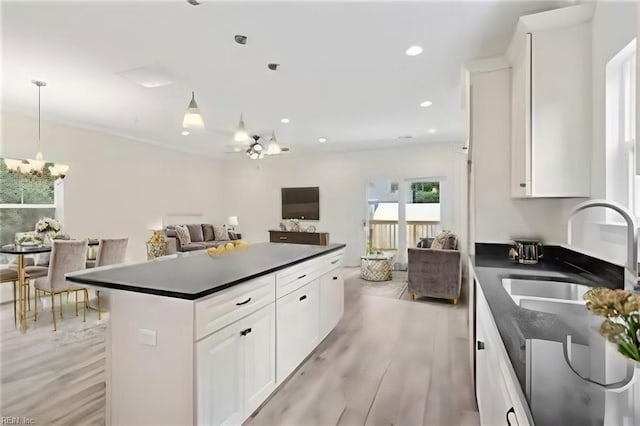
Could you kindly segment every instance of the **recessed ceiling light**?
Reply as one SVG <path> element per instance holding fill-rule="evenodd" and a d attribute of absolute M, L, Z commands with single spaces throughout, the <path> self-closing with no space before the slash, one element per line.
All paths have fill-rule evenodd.
<path fill-rule="evenodd" d="M 290 119 L 286 118 L 282 118 L 281 121 L 281 123 L 287 124 L 290 123 Z"/>
<path fill-rule="evenodd" d="M 417 45 L 412 45 L 414 46 L 410 46 L 406 51 L 406 54 L 409 56 L 416 56 L 422 53 L 423 52 L 423 48 L 421 46 Z"/>
<path fill-rule="evenodd" d="M 422 107 L 430 107 L 432 104 L 432 102 L 428 100 L 426 100 L 420 103 L 421 108 Z"/>
<path fill-rule="evenodd" d="M 323 137 L 321 137 L 317 140 L 321 143 L 323 143 L 327 142 L 327 138 Z"/>
<path fill-rule="evenodd" d="M 184 130 L 180 133 L 184 136 L 186 136 L 190 134 L 190 132 L 189 131 L 185 129 L 186 130 Z"/>
<path fill-rule="evenodd" d="M 428 133 L 432 134 L 437 132 L 437 129 L 433 128 L 430 128 L 428 131 Z"/>

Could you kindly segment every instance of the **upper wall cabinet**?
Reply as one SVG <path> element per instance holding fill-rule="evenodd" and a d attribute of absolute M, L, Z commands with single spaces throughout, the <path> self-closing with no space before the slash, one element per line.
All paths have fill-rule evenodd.
<path fill-rule="evenodd" d="M 579 5 L 521 17 L 507 55 L 512 67 L 512 133 L 511 156 L 511 197 L 588 197 L 590 193 L 591 121 L 591 20 L 592 5 Z"/>

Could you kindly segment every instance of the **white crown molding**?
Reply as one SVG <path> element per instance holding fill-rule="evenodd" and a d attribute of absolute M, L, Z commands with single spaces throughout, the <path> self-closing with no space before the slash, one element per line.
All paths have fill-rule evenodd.
<path fill-rule="evenodd" d="M 142 143 L 152 145 L 164 149 L 183 153 L 206 158 L 220 160 L 222 156 L 201 152 L 185 147 L 175 146 L 152 140 L 129 135 L 98 126 L 95 126 L 73 120 L 63 119 L 55 116 L 42 121 L 62 125 L 69 127 L 79 129 L 92 131 L 108 135 L 130 140 L 137 143 Z M 19 109 L 8 108 L 5 106 L 0 106 L 0 112 L 5 113 L 9 113 L 37 119 L 37 116 Z"/>

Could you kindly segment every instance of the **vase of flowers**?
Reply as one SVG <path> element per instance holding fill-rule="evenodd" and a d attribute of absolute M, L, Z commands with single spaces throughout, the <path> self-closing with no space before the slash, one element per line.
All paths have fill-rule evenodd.
<path fill-rule="evenodd" d="M 613 290 L 606 288 L 594 288 L 585 293 L 584 297 L 587 309 L 596 315 L 601 316 L 605 318 L 600 328 L 600 334 L 616 345 L 619 353 L 627 358 L 636 362 L 636 368 L 640 367 L 640 295 L 624 290 Z"/>
<path fill-rule="evenodd" d="M 61 229 L 61 224 L 53 218 L 46 217 L 42 218 L 36 223 L 35 230 L 38 234 L 40 234 L 43 240 L 47 245 L 51 245 L 54 237 Z"/>

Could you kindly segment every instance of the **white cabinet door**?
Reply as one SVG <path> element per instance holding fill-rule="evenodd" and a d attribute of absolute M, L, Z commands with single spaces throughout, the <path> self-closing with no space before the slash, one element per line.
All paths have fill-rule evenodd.
<path fill-rule="evenodd" d="M 276 366 L 275 355 L 275 305 L 272 303 L 242 321 L 247 326 L 241 331 L 243 343 L 244 361 L 244 404 L 245 419 L 251 415 L 265 399 L 269 396 L 276 386 L 275 370 Z"/>
<path fill-rule="evenodd" d="M 489 426 L 499 425 L 522 426 L 528 426 L 530 415 L 527 408 L 527 403 L 523 393 L 519 390 L 520 386 L 512 367 L 484 295 L 476 281 L 475 293 L 476 297 L 476 396 L 482 425 Z"/>
<path fill-rule="evenodd" d="M 197 370 L 196 375 L 198 399 L 198 425 L 237 425 L 242 423 L 271 393 L 275 388 L 275 303 L 271 304 L 211 335 L 197 343 Z"/>
<path fill-rule="evenodd" d="M 277 379 L 280 384 L 304 359 L 314 348 L 318 341 L 319 335 L 319 295 L 318 286 L 319 280 L 315 280 L 299 289 L 281 298 L 276 301 L 277 333 Z"/>
<path fill-rule="evenodd" d="M 320 280 L 319 286 L 320 300 L 320 323 L 319 340 L 324 339 L 342 318 L 344 311 L 344 280 L 340 270 L 337 269 L 327 274 L 323 275 Z"/>
<path fill-rule="evenodd" d="M 512 62 L 512 117 L 511 170 L 511 197 L 526 197 L 530 191 L 531 183 L 530 158 L 531 146 L 531 100 L 530 96 L 531 78 L 531 34 L 527 34 L 520 42 L 521 46 L 517 51 L 517 55 Z"/>
<path fill-rule="evenodd" d="M 477 345 L 476 364 L 476 392 L 479 411 L 480 413 L 481 425 L 491 426 L 496 425 L 508 425 L 507 416 L 510 416 L 511 425 L 516 425 L 515 418 L 515 414 L 510 412 L 513 406 L 506 389 L 495 352 L 496 348 L 488 340 L 481 321 L 477 323 Z"/>
<path fill-rule="evenodd" d="M 242 355 L 242 337 L 240 332 L 244 324 L 236 323 L 215 333 L 197 343 L 197 370 L 196 374 L 197 388 L 197 412 L 199 425 L 237 425 L 243 421 L 243 400 L 241 379 L 244 366 Z"/>
<path fill-rule="evenodd" d="M 532 180 L 531 194 L 535 196 L 589 196 L 591 140 L 591 23 L 542 30 L 533 32 L 531 55 L 531 133 L 532 147 L 531 170 Z"/>
<path fill-rule="evenodd" d="M 554 19 L 552 10 L 545 19 L 540 13 L 539 24 L 532 25 L 534 15 L 527 16 L 529 32 L 525 34 L 517 32 L 511 57 L 512 73 L 512 96 L 511 197 L 588 197 L 590 193 L 591 87 L 591 24 L 587 22 L 568 25 L 557 15 Z M 548 18 L 556 24 L 541 24 Z"/>

